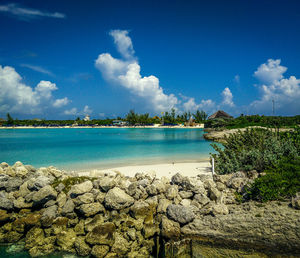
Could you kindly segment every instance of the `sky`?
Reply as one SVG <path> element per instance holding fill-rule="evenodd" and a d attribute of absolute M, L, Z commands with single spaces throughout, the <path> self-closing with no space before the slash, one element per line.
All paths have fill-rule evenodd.
<path fill-rule="evenodd" d="M 221 109 L 234 116 L 255 114 L 266 115 L 273 115 L 272 101 L 274 100 L 275 115 L 300 115 L 300 38 L 300 1 L 284 0 L 253 0 L 201 1 L 183 0 L 179 1 L 155 0 L 132 1 L 128 0 L 81 0 L 75 1 L 37 0 L 17 1 L 0 1 L 0 117 L 4 118 L 8 112 L 15 118 L 72 119 L 89 115 L 93 118 L 122 117 L 132 108 L 139 113 L 149 113 L 156 116 L 175 107 L 177 113 L 189 111 L 203 110 L 209 114 Z"/>

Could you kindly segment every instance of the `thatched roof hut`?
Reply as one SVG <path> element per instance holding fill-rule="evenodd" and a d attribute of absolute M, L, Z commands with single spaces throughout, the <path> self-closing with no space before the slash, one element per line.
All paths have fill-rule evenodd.
<path fill-rule="evenodd" d="M 212 115 L 208 117 L 208 119 L 223 118 L 232 118 L 232 116 L 231 116 L 227 113 L 225 111 L 219 110 L 213 114 Z"/>

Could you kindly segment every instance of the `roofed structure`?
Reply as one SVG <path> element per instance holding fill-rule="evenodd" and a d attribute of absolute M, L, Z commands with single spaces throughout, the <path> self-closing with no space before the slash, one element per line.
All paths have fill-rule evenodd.
<path fill-rule="evenodd" d="M 232 116 L 231 116 L 224 111 L 220 110 L 219 110 L 213 114 L 212 115 L 208 117 L 208 119 L 223 118 L 232 118 Z"/>

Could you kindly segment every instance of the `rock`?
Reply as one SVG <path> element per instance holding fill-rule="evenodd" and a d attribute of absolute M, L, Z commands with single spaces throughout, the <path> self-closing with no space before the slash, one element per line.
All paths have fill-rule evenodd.
<path fill-rule="evenodd" d="M 104 223 L 104 218 L 102 214 L 98 214 L 96 215 L 92 218 L 87 218 L 84 223 L 84 227 L 86 232 L 89 232 L 93 230 L 93 228 Z"/>
<path fill-rule="evenodd" d="M 214 216 L 221 214 L 222 215 L 227 215 L 229 212 L 227 206 L 223 204 L 217 204 L 212 207 L 212 211 L 211 211 Z"/>
<path fill-rule="evenodd" d="M 167 198 L 167 199 L 171 200 L 177 197 L 178 195 L 178 186 L 174 185 L 172 185 L 168 187 L 165 193 L 165 195 Z"/>
<path fill-rule="evenodd" d="M 130 246 L 127 240 L 125 238 L 124 239 L 120 233 L 115 233 L 115 241 L 112 247 L 111 251 L 114 252 L 120 256 L 124 256 L 129 250 Z"/>
<path fill-rule="evenodd" d="M 84 224 L 84 220 L 82 219 L 74 226 L 74 230 L 77 236 L 80 235 L 85 235 Z"/>
<path fill-rule="evenodd" d="M 106 257 L 106 256 L 109 251 L 109 246 L 105 245 L 96 245 L 92 247 L 91 253 L 92 255 L 97 258 L 101 258 Z"/>
<path fill-rule="evenodd" d="M 300 192 L 297 192 L 295 197 L 292 197 L 292 207 L 294 207 L 296 209 L 300 209 Z"/>
<path fill-rule="evenodd" d="M 181 205 L 186 207 L 191 205 L 191 200 L 189 199 L 184 199 L 180 202 L 180 206 Z"/>
<path fill-rule="evenodd" d="M 86 193 L 82 195 L 80 195 L 77 197 L 73 199 L 74 204 L 77 206 L 82 205 L 80 204 L 84 204 L 93 203 L 94 201 L 94 195 L 91 193 Z"/>
<path fill-rule="evenodd" d="M 80 213 L 86 217 L 89 217 L 94 215 L 100 212 L 106 211 L 105 210 L 103 206 L 103 205 L 98 202 L 94 202 L 96 203 L 82 204 L 78 209 Z"/>
<path fill-rule="evenodd" d="M 58 205 L 58 207 L 62 208 L 65 204 L 67 200 L 67 197 L 65 193 L 64 192 L 60 192 L 62 193 L 59 193 L 56 200 Z"/>
<path fill-rule="evenodd" d="M 57 217 L 53 222 L 51 227 L 52 231 L 53 234 L 56 235 L 66 230 L 67 228 L 68 223 L 69 219 L 65 217 Z"/>
<path fill-rule="evenodd" d="M 31 208 L 33 204 L 32 202 L 30 203 L 25 202 L 25 199 L 23 197 L 19 197 L 19 198 L 13 201 L 13 204 L 16 209 L 18 209 Z"/>
<path fill-rule="evenodd" d="M 158 180 L 154 181 L 152 185 L 156 188 L 157 193 L 164 193 L 166 190 L 166 184 L 162 181 L 164 180 Z"/>
<path fill-rule="evenodd" d="M 8 180 L 4 182 L 0 182 L 0 190 L 5 190 L 7 192 L 17 191 L 22 184 L 23 184 L 23 180 L 20 178 L 15 177 L 13 178 L 8 178 Z"/>
<path fill-rule="evenodd" d="M 95 200 L 96 201 L 100 202 L 98 203 L 103 203 L 105 199 L 106 194 L 102 192 L 99 192 L 96 197 Z"/>
<path fill-rule="evenodd" d="M 114 189 L 109 190 L 105 198 L 105 206 L 111 209 L 116 209 L 118 210 L 123 209 L 129 206 L 134 203 L 134 199 L 119 188 L 117 187 L 112 188 Z"/>
<path fill-rule="evenodd" d="M 243 187 L 247 182 L 246 178 L 244 176 L 243 178 L 239 177 L 235 177 L 231 178 L 227 183 L 227 186 L 232 188 L 238 191 L 242 191 L 241 190 Z"/>
<path fill-rule="evenodd" d="M 0 192 L 0 209 L 8 210 L 12 210 L 14 206 L 13 202 L 7 198 L 5 194 L 2 192 Z"/>
<path fill-rule="evenodd" d="M 163 216 L 162 219 L 161 226 L 161 230 L 162 236 L 167 238 L 170 239 L 178 239 L 180 236 L 180 224 L 177 222 L 170 220 L 165 216 Z"/>
<path fill-rule="evenodd" d="M 59 185 L 54 189 L 60 193 L 63 193 L 61 192 L 65 189 L 65 185 L 63 183 L 59 183 Z"/>
<path fill-rule="evenodd" d="M 28 172 L 27 168 L 24 166 L 22 165 L 15 168 L 15 175 L 18 177 L 25 178 L 27 176 Z"/>
<path fill-rule="evenodd" d="M 136 240 L 136 229 L 134 228 L 130 228 L 127 230 L 127 234 L 132 241 Z"/>
<path fill-rule="evenodd" d="M 18 194 L 19 197 L 24 197 L 30 193 L 31 192 L 28 188 L 27 185 L 28 187 L 28 181 L 25 182 L 19 187 Z"/>
<path fill-rule="evenodd" d="M 79 256 L 87 256 L 89 255 L 91 251 L 91 247 L 87 244 L 86 245 L 85 238 L 86 237 L 77 237 L 74 243 L 75 249 L 76 251 Z"/>
<path fill-rule="evenodd" d="M 216 188 L 220 191 L 224 191 L 226 189 L 226 185 L 220 182 L 216 182 Z"/>
<path fill-rule="evenodd" d="M 186 224 L 194 220 L 195 216 L 194 212 L 193 211 L 190 207 L 186 207 L 179 205 L 174 205 L 172 204 L 168 206 L 167 211 L 168 216 L 172 219 L 180 223 L 181 224 Z"/>
<path fill-rule="evenodd" d="M 172 201 L 171 201 L 167 199 L 160 199 L 158 204 L 157 211 L 159 213 L 166 213 L 167 209 L 167 208 L 171 203 L 172 205 Z"/>
<path fill-rule="evenodd" d="M 56 242 L 59 247 L 60 250 L 68 252 L 73 252 L 73 247 L 76 240 L 76 234 L 73 229 L 66 229 L 66 230 L 61 232 L 56 236 L 57 238 Z"/>
<path fill-rule="evenodd" d="M 69 200 L 68 199 L 62 208 L 61 213 L 64 217 L 65 216 L 68 214 L 73 212 L 75 207 L 75 206 L 74 202 L 70 199 Z"/>
<path fill-rule="evenodd" d="M 93 183 L 90 181 L 86 181 L 80 184 L 73 185 L 70 190 L 68 194 L 69 195 L 73 198 L 77 197 L 79 195 L 90 192 L 93 188 Z"/>
<path fill-rule="evenodd" d="M 143 200 L 138 200 L 140 201 L 136 201 L 130 208 L 130 210 L 134 218 L 138 219 L 138 218 L 147 216 L 149 213 L 150 212 L 154 212 L 151 209 L 149 204 Z"/>
<path fill-rule="evenodd" d="M 112 246 L 114 242 L 114 233 L 116 229 L 115 225 L 114 224 L 110 222 L 107 222 L 100 225 L 94 227 L 92 231 L 87 234 L 86 238 L 86 242 L 93 245 L 97 244 L 104 245 L 108 245 Z"/>
<path fill-rule="evenodd" d="M 10 215 L 9 213 L 8 215 L 6 210 L 0 210 L 0 223 L 4 223 L 9 221 L 10 219 Z"/>
<path fill-rule="evenodd" d="M 189 191 L 181 191 L 180 190 L 179 195 L 182 199 L 188 199 L 192 197 L 193 196 L 193 192 Z"/>
<path fill-rule="evenodd" d="M 213 187 L 212 187 L 208 189 L 209 196 L 211 200 L 218 202 L 221 202 L 222 198 L 222 194 L 221 193 L 217 188 Z"/>
<path fill-rule="evenodd" d="M 115 178 L 105 177 L 104 177 L 97 181 L 99 181 L 99 186 L 104 192 L 108 192 L 108 191 L 116 186 L 116 183 Z"/>
<path fill-rule="evenodd" d="M 33 191 L 37 191 L 42 188 L 52 183 L 52 180 L 49 178 L 43 175 L 41 175 L 36 178 L 33 178 L 28 181 L 28 185 L 27 186 L 29 190 Z"/>
<path fill-rule="evenodd" d="M 210 199 L 205 195 L 201 194 L 197 194 L 194 196 L 194 200 L 196 201 L 203 206 L 210 202 Z"/>
<path fill-rule="evenodd" d="M 43 244 L 45 238 L 43 229 L 36 227 L 34 227 L 27 232 L 25 241 L 25 245 L 26 249 L 30 249 L 34 247 L 34 246 L 38 246 Z"/>
<path fill-rule="evenodd" d="M 47 227 L 51 226 L 51 225 L 53 221 L 56 217 L 57 215 L 57 211 L 58 207 L 56 205 L 52 205 L 54 206 L 51 206 L 45 209 L 43 213 L 41 218 L 41 222 L 43 226 L 43 227 Z"/>
<path fill-rule="evenodd" d="M 47 201 L 56 199 L 57 195 L 57 192 L 49 185 L 46 186 L 42 188 L 38 191 L 33 194 L 32 198 L 34 206 L 40 206 L 46 203 Z"/>

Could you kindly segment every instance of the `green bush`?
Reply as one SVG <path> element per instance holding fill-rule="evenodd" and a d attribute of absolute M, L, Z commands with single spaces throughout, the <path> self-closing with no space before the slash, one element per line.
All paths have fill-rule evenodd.
<path fill-rule="evenodd" d="M 238 171 L 246 171 L 253 170 L 262 171 L 269 167 L 276 165 L 281 158 L 289 156 L 294 158 L 299 156 L 299 151 L 296 145 L 296 139 L 299 140 L 300 130 L 296 131 L 292 136 L 287 134 L 285 135 L 280 135 L 276 132 L 265 129 L 248 129 L 242 132 L 240 131 L 225 138 L 225 143 L 223 143 L 223 148 L 214 143 L 212 146 L 217 152 L 217 154 L 212 154 L 215 160 L 215 166 L 217 174 L 226 174 Z"/>
<path fill-rule="evenodd" d="M 261 201 L 263 202 L 273 200 L 280 200 L 291 197 L 300 191 L 300 157 L 294 159 L 288 158 L 284 158 L 279 161 L 277 165 L 270 169 L 266 170 L 266 175 L 256 179 L 252 186 L 247 190 L 247 199 L 251 199 Z"/>

